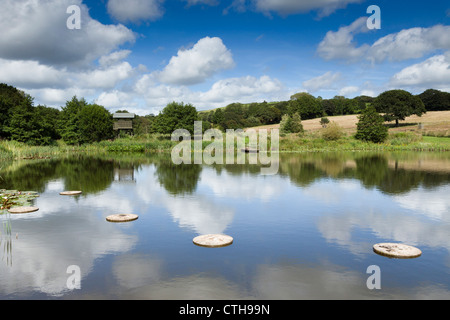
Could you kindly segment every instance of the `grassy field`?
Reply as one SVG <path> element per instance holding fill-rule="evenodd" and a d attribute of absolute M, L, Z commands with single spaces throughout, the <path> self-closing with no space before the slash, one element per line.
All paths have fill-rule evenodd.
<path fill-rule="evenodd" d="M 413 132 L 420 133 L 425 136 L 450 137 L 450 111 L 438 111 L 434 112 L 428 112 L 421 117 L 415 116 L 411 116 L 400 122 L 400 127 L 396 128 L 394 126 L 395 122 L 387 123 L 390 127 L 390 132 Z M 359 120 L 357 115 L 347 115 L 345 116 L 327 117 L 330 121 L 335 122 L 349 135 L 356 133 L 356 126 Z M 320 119 L 313 119 L 311 120 L 306 120 L 302 121 L 305 131 L 313 132 L 321 130 Z M 274 125 L 269 125 L 252 128 L 257 130 L 264 129 L 279 128 L 279 124 Z M 423 124 L 423 129 L 419 129 L 419 124 Z"/>

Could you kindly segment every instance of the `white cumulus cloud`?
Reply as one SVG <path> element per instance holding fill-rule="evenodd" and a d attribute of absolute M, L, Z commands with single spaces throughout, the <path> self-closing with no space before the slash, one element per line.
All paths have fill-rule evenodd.
<path fill-rule="evenodd" d="M 427 28 L 416 28 L 404 29 L 396 33 L 390 34 L 379 39 L 372 44 L 363 44 L 359 46 L 354 39 L 357 34 L 368 32 L 369 30 L 366 25 L 367 17 L 361 17 L 350 25 L 342 27 L 337 31 L 329 31 L 319 45 L 317 49 L 318 54 L 323 58 L 327 60 L 342 60 L 351 62 L 365 60 L 375 63 L 380 63 L 386 61 L 404 61 L 410 59 L 414 59 L 423 57 L 438 50 L 450 50 L 450 26 L 437 25 Z"/>
<path fill-rule="evenodd" d="M 373 44 L 369 51 L 369 59 L 379 62 L 387 60 L 394 61 L 400 61 L 409 59 L 420 58 L 431 52 L 441 49 L 450 49 L 450 26 L 437 25 L 429 28 L 414 28 L 401 30 L 400 32 L 388 35 L 380 39 Z"/>
<path fill-rule="evenodd" d="M 235 64 L 230 50 L 225 46 L 220 38 L 216 37 L 206 37 L 199 40 L 191 49 L 185 50 L 179 50 L 177 56 L 172 57 L 169 63 L 157 76 L 159 80 L 164 83 L 183 85 L 189 85 L 201 83 L 215 74 L 220 71 L 232 68 Z"/>
<path fill-rule="evenodd" d="M 128 42 L 134 42 L 135 36 L 133 32 L 122 25 L 105 25 L 91 18 L 87 7 L 79 0 L 3 0 L 0 4 L 0 30 L 4 30 L 0 34 L 0 58 L 14 60 L 30 60 L 49 65 L 86 65 L 104 55 L 108 54 L 120 46 Z M 78 5 L 81 10 L 81 30 L 69 30 L 66 22 L 71 16 L 65 12 L 70 5 Z"/>
<path fill-rule="evenodd" d="M 436 55 L 420 63 L 415 64 L 405 68 L 393 76 L 390 82 L 392 86 L 403 86 L 421 89 L 433 88 L 446 90 L 450 91 L 450 51 L 445 54 L 440 55 Z"/>
<path fill-rule="evenodd" d="M 368 31 L 367 24 L 367 18 L 362 17 L 358 19 L 349 26 L 342 27 L 337 31 L 329 31 L 318 47 L 317 51 L 321 57 L 327 60 L 335 60 L 333 59 L 342 60 L 353 61 L 361 59 L 366 53 L 369 48 L 368 44 L 358 47 L 354 41 L 354 35 L 360 33 Z"/>

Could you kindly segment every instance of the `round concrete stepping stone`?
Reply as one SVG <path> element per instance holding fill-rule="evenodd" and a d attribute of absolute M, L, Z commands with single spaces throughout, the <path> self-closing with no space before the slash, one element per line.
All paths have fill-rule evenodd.
<path fill-rule="evenodd" d="M 65 192 L 61 192 L 60 195 L 65 195 L 69 196 L 78 195 L 82 193 L 82 191 L 63 191 Z"/>
<path fill-rule="evenodd" d="M 133 214 L 117 214 L 115 215 L 111 215 L 107 217 L 106 218 L 107 221 L 112 222 L 126 222 L 133 221 L 138 219 L 138 216 Z"/>
<path fill-rule="evenodd" d="M 233 238 L 229 236 L 220 234 L 209 234 L 207 235 L 202 235 L 194 238 L 193 240 L 194 244 L 198 245 L 198 246 L 214 248 L 220 247 L 224 247 L 232 244 L 233 242 Z"/>
<path fill-rule="evenodd" d="M 39 210 L 39 208 L 35 207 L 14 207 L 16 208 L 12 208 L 8 209 L 8 212 L 12 214 L 21 214 L 35 212 Z"/>
<path fill-rule="evenodd" d="M 422 254 L 421 250 L 412 246 L 396 243 L 381 243 L 379 244 L 375 244 L 373 247 L 374 252 L 381 255 L 394 258 L 401 258 L 405 259 L 418 257 Z"/>

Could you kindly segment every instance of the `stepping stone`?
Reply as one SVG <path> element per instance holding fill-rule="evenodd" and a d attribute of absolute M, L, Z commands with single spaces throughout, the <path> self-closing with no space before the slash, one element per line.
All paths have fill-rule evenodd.
<path fill-rule="evenodd" d="M 65 192 L 61 192 L 60 195 L 65 195 L 69 196 L 78 195 L 82 194 L 82 191 L 63 191 Z"/>
<path fill-rule="evenodd" d="M 193 240 L 194 244 L 198 245 L 199 246 L 212 248 L 223 247 L 230 245 L 233 243 L 233 238 L 229 236 L 220 234 L 210 234 L 206 235 L 202 235 L 194 238 Z"/>
<path fill-rule="evenodd" d="M 422 253 L 420 249 L 407 245 L 396 243 L 382 243 L 378 244 L 375 244 L 373 247 L 374 252 L 381 255 L 393 258 L 399 258 L 403 259 L 414 258 L 419 257 Z"/>
<path fill-rule="evenodd" d="M 8 209 L 8 212 L 12 214 L 21 214 L 35 212 L 39 210 L 39 208 L 35 207 L 14 207 L 16 208 L 12 208 Z"/>
<path fill-rule="evenodd" d="M 106 218 L 107 221 L 112 222 L 126 222 L 133 221 L 138 219 L 138 216 L 133 214 L 117 214 L 115 215 L 111 215 L 107 217 Z"/>

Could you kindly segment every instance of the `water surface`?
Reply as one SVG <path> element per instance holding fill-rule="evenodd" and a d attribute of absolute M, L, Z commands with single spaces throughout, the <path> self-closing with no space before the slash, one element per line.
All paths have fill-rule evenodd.
<path fill-rule="evenodd" d="M 450 295 L 450 196 L 450 153 L 318 153 L 314 154 L 283 154 L 280 159 L 279 174 L 263 177 L 259 165 L 188 165 L 174 166 L 168 155 L 107 157 L 97 158 L 80 157 L 38 161 L 3 163 L 0 172 L 0 189 L 31 190 L 41 193 L 33 204 L 41 208 L 38 212 L 22 215 L 2 214 L 0 276 L 0 299 L 331 299 L 448 299 Z M 372 245 L 381 242 L 399 242 L 419 247 L 424 252 L 420 258 L 406 260 L 391 259 L 374 254 Z M 191 242 L 194 237 L 210 233 L 222 233 L 234 237 L 234 243 L 229 247 L 213 249 L 198 247 Z M 378 265 L 381 271 L 381 289 L 369 290 L 366 284 L 368 278 L 367 267 Z M 140 216 L 136 221 L 119 224 L 106 221 L 107 215 L 131 212 Z M 78 266 L 81 273 L 80 289 L 68 288 L 68 266 Z M 58 193 L 66 190 L 83 190 L 83 195 L 76 197 L 63 197 Z"/>

